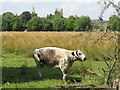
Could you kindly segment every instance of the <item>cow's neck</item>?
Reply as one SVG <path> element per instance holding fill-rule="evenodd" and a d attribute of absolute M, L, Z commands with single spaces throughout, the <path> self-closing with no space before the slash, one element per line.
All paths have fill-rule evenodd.
<path fill-rule="evenodd" d="M 76 57 L 71 54 L 69 54 L 68 59 L 69 61 L 73 63 L 73 62 L 77 60 Z"/>

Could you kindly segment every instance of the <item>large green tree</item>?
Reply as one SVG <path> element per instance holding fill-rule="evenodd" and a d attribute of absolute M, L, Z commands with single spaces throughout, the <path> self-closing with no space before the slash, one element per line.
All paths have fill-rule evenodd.
<path fill-rule="evenodd" d="M 27 26 L 26 26 L 29 21 L 32 17 L 31 13 L 28 11 L 24 11 L 20 16 L 21 23 L 24 24 L 22 26 L 23 30 L 26 30 L 27 28 Z"/>
<path fill-rule="evenodd" d="M 80 17 L 75 17 L 74 28 L 75 31 L 86 31 L 90 30 L 91 26 L 91 20 L 89 16 L 82 16 Z"/>
<path fill-rule="evenodd" d="M 75 17 L 73 16 L 69 16 L 67 20 L 66 21 L 66 30 L 69 31 L 73 31 L 74 23 Z"/>
<path fill-rule="evenodd" d="M 54 19 L 53 22 L 53 29 L 56 31 L 64 31 L 66 26 L 65 23 L 65 19 L 57 18 L 58 19 Z"/>
<path fill-rule="evenodd" d="M 15 15 L 14 14 L 10 12 L 5 12 L 7 13 L 3 13 L 2 18 L 2 30 L 5 31 L 12 31 L 12 27 L 14 20 Z"/>
<path fill-rule="evenodd" d="M 54 14 L 51 19 L 52 19 L 53 29 L 53 30 L 58 31 L 64 31 L 66 26 L 65 19 L 63 18 L 63 14 L 61 10 L 57 10 L 57 8 L 54 13 Z"/>
<path fill-rule="evenodd" d="M 22 19 L 22 17 L 20 16 L 15 16 L 14 21 L 12 26 L 12 30 L 15 31 L 24 31 L 26 29 L 26 25 Z"/>
<path fill-rule="evenodd" d="M 42 22 L 42 31 L 49 31 L 53 30 L 53 25 L 50 20 L 45 18 L 41 18 Z"/>
<path fill-rule="evenodd" d="M 29 11 L 25 11 L 20 15 L 22 16 L 22 20 L 26 22 L 30 20 L 32 16 L 31 15 Z"/>
<path fill-rule="evenodd" d="M 109 19 L 108 26 L 113 30 L 120 31 L 120 18 L 118 16 L 114 15 L 112 15 Z"/>
<path fill-rule="evenodd" d="M 30 31 L 38 31 L 42 30 L 42 21 L 40 17 L 35 17 L 37 16 L 33 17 L 32 16 L 32 20 L 31 18 L 27 24 L 27 30 Z"/>

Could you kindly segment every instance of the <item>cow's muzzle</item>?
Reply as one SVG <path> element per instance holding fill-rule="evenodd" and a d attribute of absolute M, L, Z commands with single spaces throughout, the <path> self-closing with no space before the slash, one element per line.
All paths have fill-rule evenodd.
<path fill-rule="evenodd" d="M 88 58 L 84 58 L 84 61 L 88 60 L 86 59 Z"/>

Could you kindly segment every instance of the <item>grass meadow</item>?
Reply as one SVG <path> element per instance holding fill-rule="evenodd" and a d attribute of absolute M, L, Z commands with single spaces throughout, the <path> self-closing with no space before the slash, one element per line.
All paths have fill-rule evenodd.
<path fill-rule="evenodd" d="M 32 57 L 32 53 L 34 49 L 44 47 L 51 46 L 73 50 L 79 49 L 83 51 L 87 57 L 87 61 L 83 62 L 76 61 L 68 72 L 68 84 L 74 83 L 73 78 L 77 80 L 79 82 L 77 83 L 90 84 L 94 84 L 101 85 L 105 82 L 103 78 L 96 75 L 91 74 L 85 71 L 89 69 L 95 72 L 100 72 L 98 73 L 104 74 L 103 73 L 101 69 L 102 68 L 108 69 L 105 63 L 103 58 L 103 54 L 107 56 L 107 55 L 111 56 L 114 55 L 115 44 L 117 43 L 117 38 L 113 33 L 109 33 L 104 36 L 104 38 L 100 39 L 97 43 L 96 41 L 105 33 L 103 32 L 0 32 L 1 33 L 2 33 L 2 82 L 2 87 L 5 88 L 56 88 L 56 85 L 59 84 L 64 85 L 63 81 L 62 80 L 62 74 L 60 70 L 56 68 L 44 68 L 42 71 L 43 76 L 44 77 L 40 78 L 37 71 L 36 65 Z"/>

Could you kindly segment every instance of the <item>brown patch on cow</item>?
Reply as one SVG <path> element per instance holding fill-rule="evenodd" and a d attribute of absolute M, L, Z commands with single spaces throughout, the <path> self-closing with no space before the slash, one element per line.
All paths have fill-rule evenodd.
<path fill-rule="evenodd" d="M 50 60 L 55 59 L 55 50 L 48 49 L 45 53 L 45 57 L 46 56 L 44 59 Z"/>
<path fill-rule="evenodd" d="M 55 66 L 59 64 L 59 61 L 57 61 L 57 57 L 59 56 L 56 55 L 56 51 L 51 49 L 50 49 L 46 50 L 46 51 L 41 53 L 41 62 L 45 65 L 51 66 Z"/>

